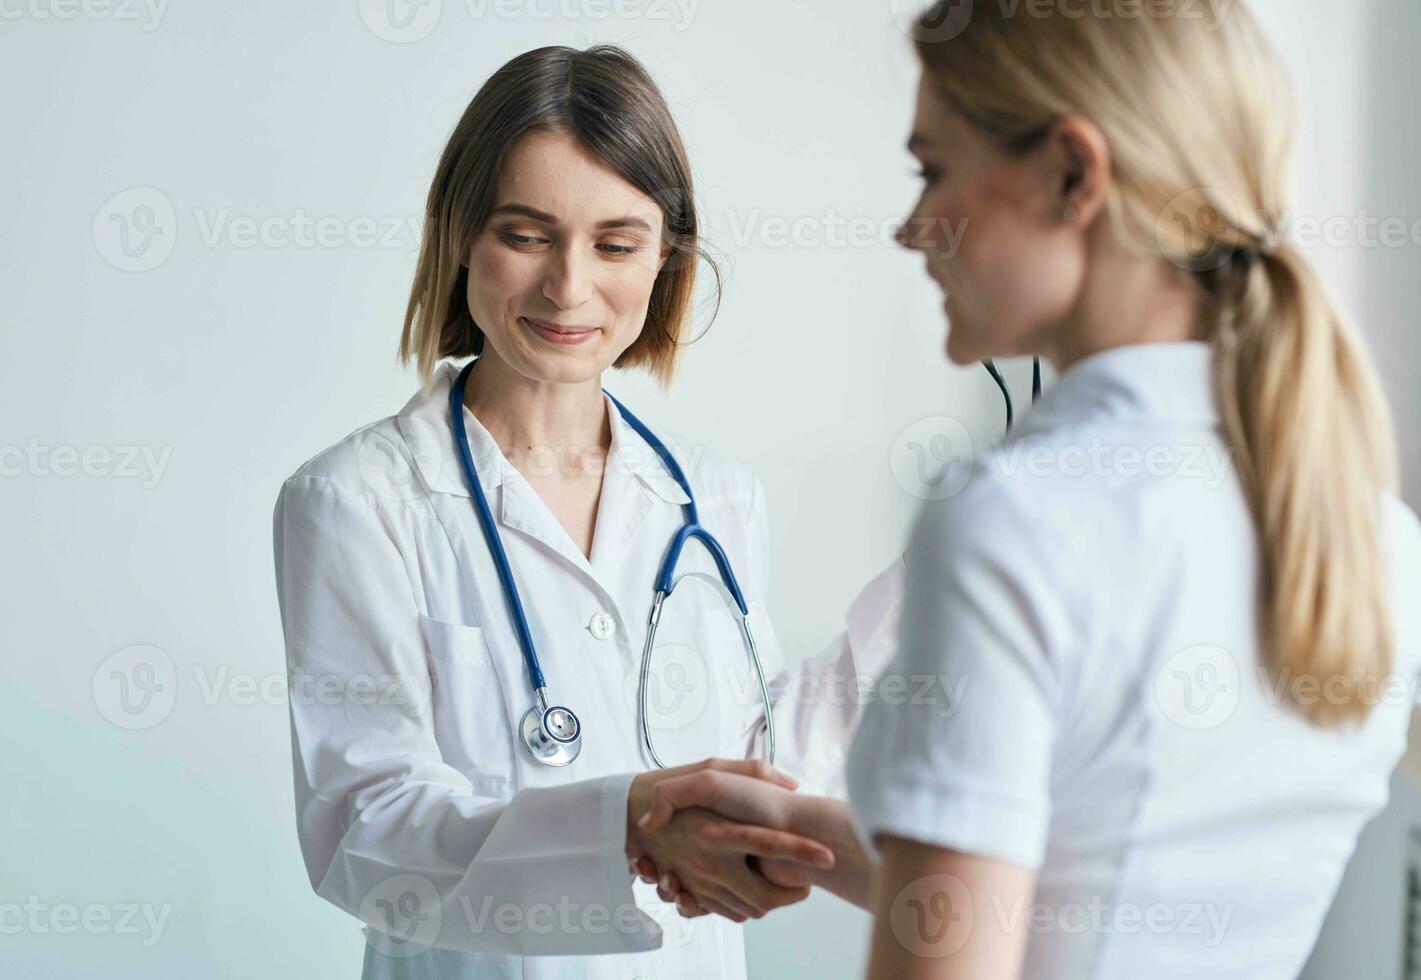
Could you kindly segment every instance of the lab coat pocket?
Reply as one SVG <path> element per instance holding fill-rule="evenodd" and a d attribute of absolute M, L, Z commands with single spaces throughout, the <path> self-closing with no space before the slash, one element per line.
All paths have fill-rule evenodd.
<path fill-rule="evenodd" d="M 480 794 L 503 798 L 513 793 L 515 771 L 510 713 L 499 668 L 489 650 L 482 628 L 446 622 L 421 615 L 420 620 L 431 662 L 433 727 L 444 761 L 464 772 Z"/>

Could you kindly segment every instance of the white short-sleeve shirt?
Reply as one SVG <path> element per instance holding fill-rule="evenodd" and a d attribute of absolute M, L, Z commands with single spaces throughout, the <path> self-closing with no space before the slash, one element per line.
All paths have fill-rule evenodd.
<path fill-rule="evenodd" d="M 1354 729 L 1319 729 L 1285 706 L 1279 684 L 1260 669 L 1256 611 L 1258 542 L 1212 398 L 1210 347 L 1192 342 L 1120 347 L 1088 357 L 1071 366 L 1001 445 L 977 458 L 960 493 L 924 506 L 909 549 L 899 647 L 885 677 L 947 675 L 933 690 L 957 692 L 955 699 L 871 700 L 847 761 L 856 828 L 866 841 L 888 834 L 1037 869 L 1037 895 L 1023 906 L 987 901 L 984 908 L 941 908 L 960 929 L 988 915 L 1029 930 L 1025 978 L 1295 977 L 1309 951 L 1364 823 L 1386 803 L 1388 777 L 1402 753 L 1415 695 L 1421 625 L 1414 597 L 1421 582 L 1421 530 L 1413 513 L 1393 497 L 1383 498 L 1383 527 L 1397 640 L 1394 675 L 1379 679 L 1369 719 Z M 1302 696 L 1326 696 L 1299 682 Z"/>

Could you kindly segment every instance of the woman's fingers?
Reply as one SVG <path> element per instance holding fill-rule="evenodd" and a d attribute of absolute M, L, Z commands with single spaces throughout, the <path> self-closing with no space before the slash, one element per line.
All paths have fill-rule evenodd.
<path fill-rule="evenodd" d="M 777 769 L 762 759 L 733 760 L 714 758 L 705 760 L 704 766 L 711 769 L 743 775 L 778 784 L 788 789 L 795 789 L 798 785 L 794 777 Z"/>
<path fill-rule="evenodd" d="M 713 913 L 736 922 L 744 922 L 747 916 L 733 911 L 715 900 L 707 897 L 699 897 L 695 899 L 698 906 L 705 912 Z"/>
<path fill-rule="evenodd" d="M 698 887 L 696 893 L 702 902 L 719 906 L 723 909 L 726 917 L 742 923 L 747 919 L 760 917 L 763 913 L 742 897 L 738 890 L 717 881 L 709 881 L 703 885 Z M 742 886 L 742 890 L 749 891 L 749 889 Z"/>
<path fill-rule="evenodd" d="M 679 881 L 673 873 L 667 872 L 660 877 L 657 882 L 657 895 L 664 902 L 674 902 L 681 889 Z"/>
<path fill-rule="evenodd" d="M 808 886 L 814 884 L 814 878 L 810 869 L 800 863 L 773 859 L 758 860 L 752 858 L 756 863 L 751 866 L 772 883 L 781 887 L 792 888 Z"/>
<path fill-rule="evenodd" d="M 672 819 L 676 811 L 696 807 L 707 809 L 733 820 L 773 827 L 784 827 L 790 821 L 796 797 L 783 786 L 743 774 L 709 768 L 700 771 L 658 781 L 650 790 L 644 812 L 639 822 L 643 831 L 650 833 L 657 831 Z"/>
<path fill-rule="evenodd" d="M 774 909 L 797 903 L 807 898 L 810 892 L 809 888 L 781 888 L 771 884 L 759 874 L 742 865 L 731 877 L 726 885 L 744 905 L 748 906 L 752 917 L 758 919 Z"/>
<path fill-rule="evenodd" d="M 679 914 L 684 918 L 695 918 L 707 914 L 707 910 L 701 907 L 695 898 L 688 893 L 684 891 L 677 895 L 675 903 Z"/>
<path fill-rule="evenodd" d="M 643 856 L 632 862 L 632 870 L 644 883 L 653 884 L 657 882 L 659 873 L 655 863 L 649 858 Z"/>
<path fill-rule="evenodd" d="M 677 810 L 695 807 L 710 807 L 722 790 L 722 778 L 717 772 L 707 769 L 699 772 L 660 781 L 652 788 L 648 809 L 639 822 L 645 832 L 652 833 L 664 827 L 674 816 Z"/>
<path fill-rule="evenodd" d="M 716 849 L 734 851 L 763 858 L 794 862 L 828 870 L 835 865 L 835 856 L 832 850 L 820 842 L 783 831 L 726 821 L 708 825 L 701 830 L 704 840 Z"/>

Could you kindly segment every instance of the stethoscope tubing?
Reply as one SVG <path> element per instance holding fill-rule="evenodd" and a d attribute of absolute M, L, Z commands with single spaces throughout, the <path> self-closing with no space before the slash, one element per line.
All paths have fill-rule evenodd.
<path fill-rule="evenodd" d="M 685 522 L 670 543 L 659 570 L 639 674 L 639 709 L 642 740 L 653 762 L 660 768 L 667 768 L 655 750 L 649 725 L 648 696 L 650 659 L 664 601 L 674 591 L 676 568 L 686 543 L 695 538 L 708 550 L 720 576 L 720 582 L 738 608 L 740 628 L 754 667 L 767 720 L 767 756 L 772 765 L 775 757 L 775 729 L 768 687 L 750 624 L 748 605 L 723 547 L 700 522 L 693 492 L 683 470 L 662 441 L 614 397 L 606 393 L 629 426 L 647 442 L 686 495 Z M 501 584 L 529 677 L 541 711 L 541 728 L 546 737 L 559 743 L 581 742 L 580 721 L 574 739 L 562 739 L 547 730 L 546 717 L 549 711 L 546 680 L 512 571 L 473 460 L 464 417 L 464 394 L 468 377 L 477 361 L 472 360 L 462 368 L 449 392 L 451 423 L 464 475 Z M 576 749 L 556 762 L 536 752 L 525 736 L 525 744 L 536 759 L 550 765 L 566 765 L 576 757 Z M 572 710 L 556 706 L 574 719 Z"/>

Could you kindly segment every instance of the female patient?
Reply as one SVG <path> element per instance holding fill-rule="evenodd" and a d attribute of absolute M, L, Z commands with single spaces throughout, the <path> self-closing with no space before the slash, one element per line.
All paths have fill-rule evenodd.
<path fill-rule="evenodd" d="M 751 806 L 732 777 L 668 780 L 654 792 L 652 827 L 677 806 L 701 805 L 840 840 L 831 883 L 875 912 L 870 974 L 876 978 L 1295 977 L 1309 951 L 1362 826 L 1385 802 L 1388 776 L 1403 750 L 1421 647 L 1421 528 L 1394 495 L 1395 450 L 1383 401 L 1361 344 L 1303 256 L 1280 237 L 1291 123 L 1288 84 L 1248 10 L 1223 1 L 1146 5 L 1140 16 L 1010 17 L 996 4 L 980 4 L 959 36 L 935 41 L 952 4 L 940 4 L 920 21 L 915 44 L 923 69 L 910 148 L 922 163 L 923 194 L 903 233 L 945 295 L 951 361 L 1038 354 L 1060 371 L 1058 382 L 1001 446 L 976 461 L 965 491 L 923 511 L 911 542 L 899 649 L 887 676 L 940 672 L 966 681 L 960 704 L 870 704 L 848 760 L 853 822 L 878 862 L 873 892 L 843 882 L 860 857 L 842 843 L 845 812 L 831 801 L 787 795 Z M 960 250 L 950 255 L 938 229 L 966 223 Z M 1233 465 L 1216 473 L 1201 461 L 1223 458 Z"/>

